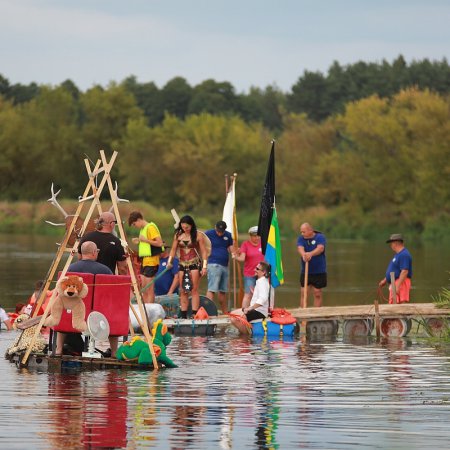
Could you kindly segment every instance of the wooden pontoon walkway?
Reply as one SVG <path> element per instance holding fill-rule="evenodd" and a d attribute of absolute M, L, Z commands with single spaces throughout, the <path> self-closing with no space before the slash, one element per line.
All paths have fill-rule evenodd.
<path fill-rule="evenodd" d="M 354 305 L 346 306 L 299 308 L 289 310 L 294 317 L 299 320 L 344 320 L 358 318 L 373 318 L 376 314 L 375 305 Z M 434 303 L 408 303 L 404 304 L 380 304 L 378 313 L 381 318 L 411 318 L 418 317 L 429 318 L 434 317 L 438 318 L 450 316 L 450 309 L 446 308 L 438 308 Z"/>

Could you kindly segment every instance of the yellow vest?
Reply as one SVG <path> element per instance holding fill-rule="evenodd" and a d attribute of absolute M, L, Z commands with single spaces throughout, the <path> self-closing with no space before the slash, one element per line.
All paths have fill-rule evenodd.
<path fill-rule="evenodd" d="M 157 247 L 153 246 L 149 243 L 140 241 L 138 247 L 138 253 L 139 257 L 143 258 L 144 257 L 155 256 L 163 252 L 163 247 Z M 159 236 L 161 236 L 158 228 L 155 223 L 151 222 L 145 225 L 140 231 L 140 236 L 142 236 L 146 239 L 149 239 L 148 232 L 150 226 L 153 226 L 156 230 Z M 152 255 L 152 247 L 153 249 L 153 254 L 157 253 L 156 255 Z"/>

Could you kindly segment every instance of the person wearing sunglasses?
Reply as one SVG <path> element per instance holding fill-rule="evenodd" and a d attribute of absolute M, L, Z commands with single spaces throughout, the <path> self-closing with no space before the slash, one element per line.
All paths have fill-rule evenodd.
<path fill-rule="evenodd" d="M 263 261 L 258 263 L 254 270 L 256 279 L 256 283 L 250 303 L 250 306 L 235 310 L 230 314 L 232 315 L 231 322 L 234 325 L 241 331 L 241 327 L 238 319 L 234 319 L 233 315 L 241 316 L 246 318 L 247 322 L 251 322 L 260 319 L 268 318 L 269 306 L 269 299 L 273 300 L 273 290 L 270 285 L 269 279 L 270 275 L 270 267 L 268 263 Z"/>
<path fill-rule="evenodd" d="M 96 230 L 93 231 L 84 235 L 81 240 L 78 248 L 80 260 L 82 258 L 81 249 L 82 244 L 86 241 L 90 241 L 94 242 L 99 250 L 97 258 L 97 262 L 101 263 L 109 267 L 113 274 L 116 273 L 116 266 L 118 274 L 123 275 L 127 274 L 126 255 L 120 240 L 113 232 L 117 223 L 117 221 L 113 213 L 109 212 L 102 212 L 96 222 Z"/>

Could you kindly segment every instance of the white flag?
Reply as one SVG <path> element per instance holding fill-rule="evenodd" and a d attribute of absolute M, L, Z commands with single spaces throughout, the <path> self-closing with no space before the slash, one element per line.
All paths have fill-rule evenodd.
<path fill-rule="evenodd" d="M 233 241 L 237 241 L 238 235 L 237 221 L 236 216 L 235 193 L 235 177 L 231 177 L 231 185 L 228 191 L 223 211 L 223 220 L 227 225 L 227 229 L 232 235 Z"/>

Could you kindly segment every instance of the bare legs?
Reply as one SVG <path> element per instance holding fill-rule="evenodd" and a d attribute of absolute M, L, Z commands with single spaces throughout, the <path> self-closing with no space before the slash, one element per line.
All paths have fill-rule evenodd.
<path fill-rule="evenodd" d="M 252 293 L 245 293 L 243 297 L 242 304 L 242 308 L 246 308 L 250 306 L 251 296 L 252 298 Z"/>
<path fill-rule="evenodd" d="M 222 312 L 222 314 L 227 314 L 228 312 L 228 304 L 225 292 L 218 292 L 218 299 L 220 303 Z M 210 300 L 214 301 L 214 292 L 208 290 L 206 295 Z"/>
<path fill-rule="evenodd" d="M 199 290 L 200 274 L 198 270 L 191 270 L 190 274 L 192 282 L 192 288 L 190 292 L 192 299 L 192 311 L 197 311 L 200 306 L 200 297 Z M 181 270 L 179 271 L 180 291 L 180 307 L 182 312 L 187 311 L 189 306 L 189 293 L 184 290 L 183 285 L 184 272 Z"/>
<path fill-rule="evenodd" d="M 314 307 L 322 307 L 322 301 L 323 303 L 322 294 L 322 289 L 315 288 L 314 286 L 309 285 L 308 287 L 310 291 L 312 287 L 313 294 L 314 304 L 313 302 Z M 306 289 L 302 286 L 301 290 L 300 307 L 302 307 L 302 303 L 304 295 L 304 290 Z"/>
<path fill-rule="evenodd" d="M 154 284 L 151 284 L 142 294 L 142 298 L 144 303 L 154 303 L 155 301 Z M 142 288 L 148 285 L 154 278 L 155 277 L 148 278 L 141 274 L 140 276 L 141 278 L 141 284 Z"/>

